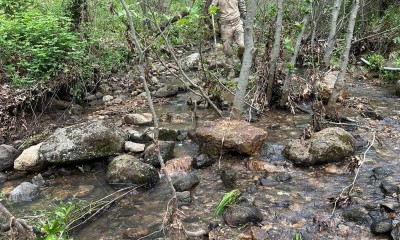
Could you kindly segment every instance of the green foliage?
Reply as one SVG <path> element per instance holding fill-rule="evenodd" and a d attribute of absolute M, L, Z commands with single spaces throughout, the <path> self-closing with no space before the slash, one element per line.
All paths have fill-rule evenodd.
<path fill-rule="evenodd" d="M 67 68 L 69 62 L 81 62 L 84 55 L 85 41 L 79 40 L 76 34 L 70 32 L 70 21 L 67 17 L 53 15 L 49 13 L 44 14 L 40 11 L 36 9 L 28 9 L 23 12 L 17 12 L 11 19 L 0 15 L 0 47 L 3 52 L 3 61 L 6 71 L 6 77 L 12 80 L 13 84 L 19 86 L 34 83 L 43 80 L 47 82 L 60 71 L 66 72 L 70 70 Z"/>
<path fill-rule="evenodd" d="M 29 7 L 29 6 L 33 4 L 33 0 L 0 0 L 0 14 L 2 10 L 3 11 L 5 15 L 12 16 L 18 12 L 22 12 Z"/>
<path fill-rule="evenodd" d="M 293 237 L 293 240 L 303 240 L 302 234 L 300 233 L 295 233 Z"/>
<path fill-rule="evenodd" d="M 67 237 L 65 233 L 68 222 L 71 214 L 76 208 L 76 204 L 72 202 L 64 203 L 60 201 L 60 204 L 55 206 L 51 212 L 51 215 L 47 222 L 40 228 L 44 236 L 37 239 L 42 240 L 49 240 L 58 239 L 62 240 L 67 239 L 73 239 Z"/>
<path fill-rule="evenodd" d="M 219 204 L 214 213 L 214 216 L 217 216 L 221 214 L 226 207 L 228 205 L 237 203 L 241 194 L 240 190 L 236 189 L 233 190 L 227 193 L 225 193 L 222 199 Z"/>
<path fill-rule="evenodd" d="M 381 71 L 383 69 L 385 62 L 385 60 L 383 56 L 379 54 L 373 54 L 369 56 L 368 59 L 370 63 L 369 69 L 372 71 Z"/>
<path fill-rule="evenodd" d="M 286 38 L 283 41 L 283 45 L 286 50 L 291 54 L 294 54 L 294 49 L 292 41 L 293 40 L 288 37 L 284 37 Z"/>

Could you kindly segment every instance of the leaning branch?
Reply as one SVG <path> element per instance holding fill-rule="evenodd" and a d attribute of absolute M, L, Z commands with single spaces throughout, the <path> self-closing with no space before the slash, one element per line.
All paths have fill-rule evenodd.
<path fill-rule="evenodd" d="M 383 70 L 390 71 L 400 71 L 400 68 L 388 67 L 383 67 Z M 372 64 L 367 60 L 363 58 L 361 58 L 361 61 L 368 65 L 369 66 Z"/>
<path fill-rule="evenodd" d="M 36 239 L 35 235 L 23 221 L 23 220 L 15 218 L 7 209 L 1 202 L 0 204 L 0 212 L 10 223 L 10 227 L 14 226 L 23 237 L 24 238 L 29 240 L 33 240 Z"/>

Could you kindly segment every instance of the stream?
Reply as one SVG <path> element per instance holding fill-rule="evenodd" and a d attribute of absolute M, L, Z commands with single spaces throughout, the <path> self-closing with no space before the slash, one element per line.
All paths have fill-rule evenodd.
<path fill-rule="evenodd" d="M 220 160 L 221 169 L 228 166 L 238 171 L 238 187 L 245 198 L 250 200 L 262 212 L 264 220 L 259 227 L 246 226 L 239 228 L 231 228 L 223 223 L 222 217 L 213 218 L 213 213 L 224 193 L 230 190 L 223 185 L 218 173 L 218 162 L 210 167 L 194 171 L 200 179 L 200 183 L 192 192 L 192 203 L 188 206 L 180 207 L 180 219 L 185 229 L 193 231 L 207 228 L 212 221 L 221 225 L 211 232 L 213 239 L 250 239 L 256 230 L 265 239 L 291 239 L 299 232 L 303 239 L 390 239 L 390 235 L 375 235 L 371 233 L 369 225 L 374 213 L 386 216 L 387 212 L 382 209 L 381 204 L 398 203 L 398 196 L 385 196 L 380 189 L 380 180 L 373 177 L 373 168 L 382 167 L 389 173 L 385 181 L 400 185 L 400 98 L 396 98 L 390 85 L 374 85 L 373 80 L 352 79 L 348 86 L 350 99 L 363 99 L 382 115 L 381 121 L 356 114 L 355 108 L 362 107 L 357 105 L 347 108 L 344 113 L 355 119 L 361 125 L 377 129 L 375 144 L 365 153 L 365 161 L 359 173 L 350 205 L 346 208 L 337 207 L 332 216 L 333 204 L 329 199 L 338 197 L 344 188 L 352 182 L 356 174 L 348 172 L 348 162 L 303 168 L 294 166 L 282 156 L 281 152 L 284 146 L 289 140 L 298 138 L 310 120 L 310 116 L 299 112 L 293 115 L 286 111 L 270 110 L 253 125 L 265 129 L 269 134 L 261 152 L 261 159 L 283 167 L 292 178 L 282 182 L 277 180 L 278 173 L 268 174 L 249 170 L 246 166 L 249 157 L 235 154 L 224 154 Z M 140 189 L 127 196 L 100 215 L 75 231 L 73 236 L 76 240 L 140 239 L 186 239 L 180 234 L 160 231 L 167 204 L 171 196 L 164 176 L 154 188 L 146 190 Z M 107 159 L 90 165 L 87 170 L 82 171 L 75 166 L 66 166 L 55 170 L 59 174 L 54 178 L 45 178 L 46 183 L 38 200 L 22 204 L 13 204 L 11 208 L 12 212 L 20 212 L 19 216 L 30 216 L 41 209 L 46 209 L 54 202 L 75 197 L 89 202 L 97 200 L 115 191 L 105 180 Z M 190 108 L 186 105 L 187 93 L 182 93 L 167 103 L 160 103 L 155 106 L 159 117 L 169 112 L 191 114 Z M 189 121 L 178 123 L 160 122 L 161 127 L 181 129 L 192 131 L 205 120 L 214 118 L 211 109 L 198 110 L 199 118 L 193 122 Z M 366 128 L 342 125 L 355 136 L 359 144 L 356 154 L 361 160 L 366 149 L 367 142 L 372 140 L 373 134 Z M 198 154 L 197 144 L 187 139 L 182 142 L 177 142 L 175 149 L 175 157 L 194 156 Z M 346 210 L 361 207 L 367 209 L 371 219 L 361 223 L 345 220 L 343 216 Z M 2 192 L 6 193 L 23 181 L 29 181 L 34 175 L 30 174 L 8 180 L 0 185 Z M 400 217 L 396 211 L 391 217 L 394 223 L 400 222 Z"/>

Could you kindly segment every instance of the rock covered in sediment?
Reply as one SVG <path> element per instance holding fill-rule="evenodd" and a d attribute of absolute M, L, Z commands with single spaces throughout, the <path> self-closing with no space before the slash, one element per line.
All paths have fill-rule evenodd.
<path fill-rule="evenodd" d="M 200 182 L 200 180 L 196 174 L 192 173 L 187 173 L 179 176 L 174 180 L 173 184 L 176 191 L 181 192 L 188 191 L 197 186 Z"/>
<path fill-rule="evenodd" d="M 39 192 L 39 188 L 37 185 L 27 182 L 23 182 L 10 192 L 9 198 L 12 202 L 17 203 L 31 201 L 33 200 L 38 196 Z"/>
<path fill-rule="evenodd" d="M 191 195 L 190 191 L 185 191 L 183 192 L 176 192 L 178 204 L 178 206 L 184 206 L 191 205 L 189 204 L 193 201 L 191 201 Z"/>
<path fill-rule="evenodd" d="M 123 148 L 126 136 L 121 130 L 101 121 L 91 121 L 63 128 L 57 129 L 49 138 L 44 141 L 39 150 L 39 154 L 40 158 L 49 163 L 68 163 L 80 161 L 87 161 L 111 156 L 123 150 Z"/>
<path fill-rule="evenodd" d="M 353 154 L 355 150 L 356 142 L 355 138 L 349 133 L 341 128 L 333 127 L 324 129 L 322 131 L 315 133 L 311 139 L 305 140 L 293 140 L 286 145 L 283 151 L 283 155 L 297 165 L 306 166 L 321 164 L 340 161 Z"/>
<path fill-rule="evenodd" d="M 258 223 L 262 221 L 263 219 L 261 212 L 254 206 L 249 204 L 244 204 L 240 205 L 236 205 L 228 206 L 223 212 L 223 218 L 225 222 L 228 226 L 236 227 L 244 225 L 248 223 Z"/>
<path fill-rule="evenodd" d="M 183 175 L 189 173 L 192 169 L 192 157 L 188 156 L 182 156 L 184 157 L 175 158 L 168 161 L 165 165 L 165 169 L 171 177 L 172 176 L 178 176 Z"/>
<path fill-rule="evenodd" d="M 201 127 L 197 128 L 195 135 L 197 143 L 199 144 L 200 152 L 209 154 L 210 155 L 219 155 L 221 152 L 221 144 L 222 146 L 222 151 L 225 152 L 231 151 L 251 155 L 257 154 L 260 150 L 264 141 L 267 137 L 267 132 L 262 129 L 255 127 L 244 121 L 232 120 L 223 120 L 221 121 L 207 121 Z"/>
<path fill-rule="evenodd" d="M 159 150 L 164 162 L 165 162 L 173 158 L 173 153 L 175 145 L 175 141 L 158 141 L 159 149 Z M 160 164 L 156 150 L 156 146 L 155 144 L 151 144 L 145 149 L 144 154 L 144 162 L 154 166 L 156 167 L 160 167 Z"/>
<path fill-rule="evenodd" d="M 8 145 L 2 144 L 4 145 L 0 145 L 0 171 L 2 171 L 13 166 L 14 161 L 17 156 L 18 152 L 14 147 Z"/>
<path fill-rule="evenodd" d="M 134 114 L 128 114 L 123 117 L 124 122 L 127 124 L 144 125 L 148 125 L 152 123 L 153 122 L 153 118 L 151 113 L 136 113 Z"/>
<path fill-rule="evenodd" d="M 42 169 L 45 165 L 45 161 L 39 157 L 39 150 L 41 146 L 44 143 L 40 143 L 40 144 L 35 145 L 28 148 L 23 151 L 17 158 L 14 162 L 14 170 L 31 171 L 38 171 Z"/>
<path fill-rule="evenodd" d="M 179 90 L 178 86 L 174 85 L 167 85 L 165 86 L 160 88 L 155 92 L 154 96 L 158 98 L 163 98 L 175 96 L 178 92 Z"/>
<path fill-rule="evenodd" d="M 159 182 L 159 175 L 157 170 L 152 166 L 148 164 L 144 163 L 140 161 L 135 157 L 127 154 L 123 154 L 114 158 L 109 164 L 106 176 L 107 182 L 111 184 L 129 184 L 127 185 L 135 184 L 140 185 L 144 184 L 147 186 L 153 186 Z"/>

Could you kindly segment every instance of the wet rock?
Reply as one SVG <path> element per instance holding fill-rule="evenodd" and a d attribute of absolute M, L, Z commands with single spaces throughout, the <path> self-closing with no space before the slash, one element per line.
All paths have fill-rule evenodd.
<path fill-rule="evenodd" d="M 392 229 L 392 220 L 388 219 L 383 219 L 385 220 L 376 221 L 371 224 L 370 228 L 372 233 L 376 234 L 387 233 L 391 231 Z"/>
<path fill-rule="evenodd" d="M 33 171 L 38 171 L 44 168 L 45 164 L 45 161 L 39 157 L 39 150 L 41 146 L 44 143 L 40 143 L 40 144 L 35 145 L 28 148 L 24 150 L 20 156 L 15 160 L 14 165 L 14 169 L 18 170 Z"/>
<path fill-rule="evenodd" d="M 306 166 L 321 164 L 340 161 L 353 154 L 355 150 L 356 141 L 353 136 L 342 128 L 334 127 L 328 128 L 314 134 L 312 138 L 304 141 L 296 140 L 289 142 L 283 150 L 283 155 L 297 165 Z"/>
<path fill-rule="evenodd" d="M 258 223 L 262 221 L 263 219 L 261 212 L 255 207 L 251 205 L 238 205 L 228 206 L 223 212 L 223 218 L 225 222 L 228 226 L 231 226 L 236 227 L 244 225 L 248 223 Z"/>
<path fill-rule="evenodd" d="M 128 114 L 123 117 L 124 122 L 127 124 L 144 125 L 148 125 L 152 123 L 153 121 L 153 119 L 151 113 L 144 113 L 140 114 L 136 113 L 137 114 Z"/>
<path fill-rule="evenodd" d="M 198 65 L 200 58 L 200 54 L 197 52 L 195 52 L 184 58 L 182 62 L 182 66 L 184 70 L 195 69 L 199 68 L 198 67 Z"/>
<path fill-rule="evenodd" d="M 175 96 L 178 92 L 179 91 L 178 86 L 174 85 L 167 85 L 165 86 L 160 88 L 154 93 L 154 97 L 161 98 L 165 98 Z"/>
<path fill-rule="evenodd" d="M 386 203 L 381 203 L 380 206 L 384 208 L 387 211 L 392 212 L 396 212 L 400 207 L 400 203 L 396 202 L 384 202 Z"/>
<path fill-rule="evenodd" d="M 173 184 L 176 191 L 181 192 L 188 191 L 197 186 L 200 182 L 200 180 L 196 174 L 190 173 L 186 173 L 188 174 L 183 174 L 179 176 L 175 179 Z"/>
<path fill-rule="evenodd" d="M 198 169 L 203 168 L 205 168 L 214 164 L 215 163 L 215 159 L 214 158 L 210 158 L 207 154 L 201 154 L 193 158 L 193 167 Z"/>
<path fill-rule="evenodd" d="M 163 128 L 159 128 L 159 140 L 166 141 L 173 141 L 177 140 L 178 134 L 178 130 L 174 129 Z"/>
<path fill-rule="evenodd" d="M 384 118 L 383 113 L 379 111 L 375 109 L 376 110 L 367 110 L 363 112 L 364 115 L 369 118 L 376 120 L 383 120 Z"/>
<path fill-rule="evenodd" d="M 31 182 L 33 182 L 31 183 L 39 187 L 43 186 L 45 183 L 45 182 L 41 174 L 39 174 L 33 177 Z"/>
<path fill-rule="evenodd" d="M 80 161 L 89 161 L 95 159 L 111 156 L 121 151 L 123 148 L 125 140 L 125 135 L 121 130 L 101 121 L 91 121 L 64 128 L 57 129 L 41 146 L 39 150 L 39 157 L 49 163 L 68 163 Z"/>
<path fill-rule="evenodd" d="M 395 240 L 400 240 L 400 223 L 397 223 L 393 228 L 390 235 L 391 235 L 392 239 Z"/>
<path fill-rule="evenodd" d="M 399 79 L 396 83 L 396 94 L 399 98 L 400 96 L 400 81 Z"/>
<path fill-rule="evenodd" d="M 69 109 L 70 114 L 75 115 L 81 115 L 83 111 L 83 107 L 77 104 L 72 104 Z"/>
<path fill-rule="evenodd" d="M 387 182 L 388 181 L 382 181 L 380 187 L 382 191 L 385 195 L 391 195 L 396 194 L 396 196 L 399 192 L 399 186 L 395 184 Z"/>
<path fill-rule="evenodd" d="M 103 101 L 104 102 L 109 102 L 113 100 L 115 98 L 113 96 L 109 95 L 105 95 L 105 97 L 104 95 L 102 99 Z"/>
<path fill-rule="evenodd" d="M 186 157 L 177 158 L 170 160 L 165 164 L 165 168 L 169 175 L 173 177 L 186 174 L 192 170 L 192 158 L 189 156 L 184 156 Z"/>
<path fill-rule="evenodd" d="M 233 188 L 236 186 L 237 178 L 237 174 L 236 170 L 233 169 L 228 167 L 228 168 L 223 169 L 221 173 L 221 179 L 226 188 Z"/>
<path fill-rule="evenodd" d="M 153 186 L 159 182 L 159 178 L 158 171 L 152 166 L 148 164 L 142 162 L 133 156 L 125 154 L 115 157 L 109 164 L 106 176 L 107 182 L 111 184 L 137 184 L 139 185 L 144 184 L 147 186 Z"/>
<path fill-rule="evenodd" d="M 332 91 L 334 87 L 339 71 L 329 71 L 331 72 L 327 72 L 325 76 L 316 83 L 316 90 L 318 93 L 318 97 L 322 100 L 324 104 L 328 103 L 329 100 L 331 95 L 332 95 Z M 345 94 L 344 91 L 341 91 L 339 97 L 343 99 Z"/>
<path fill-rule="evenodd" d="M 178 133 L 177 140 L 180 141 L 184 141 L 188 136 L 188 134 L 189 132 L 185 130 L 179 130 Z"/>
<path fill-rule="evenodd" d="M 285 146 L 280 144 L 264 144 L 262 151 L 261 150 L 261 155 L 268 159 L 272 161 L 284 161 L 285 159 L 285 158 L 282 154 L 282 152 Z"/>
<path fill-rule="evenodd" d="M 387 168 L 381 167 L 377 167 L 373 169 L 372 168 L 372 173 L 373 173 L 372 177 L 374 177 L 376 179 L 383 179 L 391 175 L 392 173 L 393 175 L 393 171 Z"/>
<path fill-rule="evenodd" d="M 281 173 L 283 174 L 279 174 L 276 176 L 276 180 L 279 182 L 289 182 L 292 178 L 290 174 L 288 173 Z"/>
<path fill-rule="evenodd" d="M 185 191 L 183 192 L 177 192 L 176 194 L 177 196 L 178 206 L 186 206 L 191 204 L 191 195 L 190 191 Z"/>
<path fill-rule="evenodd" d="M 359 223 L 368 223 L 370 219 L 370 218 L 367 211 L 364 208 L 360 207 L 350 207 L 343 212 L 343 218 L 347 221 L 349 221 Z"/>
<path fill-rule="evenodd" d="M 39 188 L 37 185 L 27 182 L 23 182 L 10 192 L 9 198 L 12 202 L 17 203 L 31 201 L 33 200 L 38 196 L 39 192 Z"/>
<path fill-rule="evenodd" d="M 278 183 L 275 181 L 264 178 L 263 177 L 260 181 L 260 185 L 263 186 L 267 186 L 269 187 L 276 186 L 280 183 Z"/>
<path fill-rule="evenodd" d="M 222 151 L 225 152 L 231 151 L 251 155 L 257 154 L 260 150 L 267 136 L 267 132 L 262 129 L 251 126 L 249 123 L 243 121 L 231 120 L 224 120 L 220 121 L 208 121 L 204 123 L 202 127 L 197 128 L 195 135 L 196 140 L 199 145 L 200 152 L 209 154 L 210 155 L 219 155 L 221 151 L 221 144 L 223 143 Z"/>
<path fill-rule="evenodd" d="M 173 158 L 173 153 L 175 145 L 175 142 L 171 141 L 160 141 L 158 142 L 159 146 L 159 150 L 162 157 L 164 161 L 165 162 Z M 160 162 L 159 164 L 158 156 L 156 150 L 156 144 L 152 144 L 146 148 L 144 154 L 144 162 L 147 163 L 156 167 L 160 167 Z"/>
<path fill-rule="evenodd" d="M 145 149 L 145 144 L 135 143 L 130 141 L 126 141 L 128 142 L 125 142 L 125 150 L 130 152 L 137 153 L 143 152 Z"/>
<path fill-rule="evenodd" d="M 2 171 L 9 168 L 13 166 L 14 161 L 17 156 L 18 152 L 14 147 L 8 145 L 2 144 L 4 145 L 0 145 L 0 171 Z"/>
<path fill-rule="evenodd" d="M 129 139 L 134 142 L 137 143 L 141 143 L 145 144 L 149 143 L 153 141 L 153 135 L 148 132 L 146 132 L 142 133 L 138 131 L 133 130 L 129 132 Z"/>
<path fill-rule="evenodd" d="M 93 94 L 89 94 L 85 96 L 84 99 L 86 101 L 93 101 L 97 99 L 97 97 Z"/>

